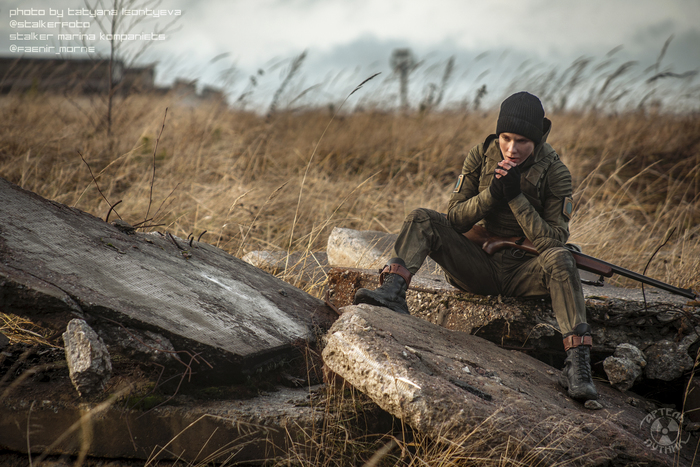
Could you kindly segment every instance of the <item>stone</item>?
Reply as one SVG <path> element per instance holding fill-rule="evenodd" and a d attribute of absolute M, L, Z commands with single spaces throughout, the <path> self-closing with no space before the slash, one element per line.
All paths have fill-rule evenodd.
<path fill-rule="evenodd" d="M 643 352 L 638 348 L 631 344 L 626 343 L 622 343 L 617 346 L 614 353 L 615 357 L 628 359 L 643 368 L 646 366 L 646 359 Z"/>
<path fill-rule="evenodd" d="M 694 364 L 693 359 L 687 354 L 687 347 L 679 345 L 678 343 L 667 340 L 663 340 L 653 344 L 645 350 L 647 363 L 644 374 L 647 378 L 668 381 L 674 380 L 682 376 L 684 372 L 693 368 Z"/>
<path fill-rule="evenodd" d="M 0 284 L 0 301 L 3 311 L 32 319 L 51 329 L 63 330 L 70 320 L 77 317 L 87 320 L 96 331 L 104 324 L 116 322 L 128 328 L 154 332 L 168 339 L 177 351 L 200 356 L 192 362 L 192 383 L 215 384 L 245 380 L 245 373 L 268 359 L 283 359 L 298 342 L 314 342 L 320 331 L 327 329 L 337 315 L 320 300 L 214 246 L 192 240 L 187 241 L 167 233 L 125 232 L 85 212 L 44 199 L 0 178 Z"/>
<path fill-rule="evenodd" d="M 471 442 L 482 433 L 498 433 L 532 453 L 531 463 L 542 465 L 565 463 L 592 465 L 644 464 L 673 465 L 674 456 L 647 448 L 644 444 L 649 435 L 640 428 L 645 412 L 628 404 L 625 395 L 603 384 L 598 383 L 599 400 L 604 407 L 587 410 L 584 405 L 569 398 L 557 382 L 557 375 L 550 374 L 551 367 L 523 353 L 504 349 L 476 336 L 446 329 L 414 316 L 400 316 L 386 308 L 359 305 L 346 307 L 326 336 L 326 345 L 322 353 L 324 364 L 346 382 L 367 395 L 380 407 L 428 437 L 445 438 L 453 442 Z M 695 446 L 689 446 L 680 453 L 680 465 L 690 465 Z"/>
<path fill-rule="evenodd" d="M 111 377 L 112 367 L 110 356 L 106 346 L 102 340 L 97 334 L 83 319 L 73 319 L 68 324 L 66 331 L 63 335 L 67 363 L 72 383 L 81 396 L 91 395 L 101 392 Z"/>
<path fill-rule="evenodd" d="M 585 401 L 584 406 L 586 409 L 593 410 L 600 410 L 604 408 L 604 407 L 599 401 L 595 400 L 589 400 Z"/>
<path fill-rule="evenodd" d="M 646 365 L 646 360 L 642 352 L 636 347 L 630 344 L 619 344 L 613 356 L 608 357 L 603 361 L 604 370 L 612 386 L 623 392 L 630 389 L 635 383 L 640 381 L 642 377 L 644 368 Z"/>
<path fill-rule="evenodd" d="M 344 267 L 364 269 L 381 269 L 391 257 L 393 247 L 398 235 L 377 231 L 359 231 L 351 229 L 335 227 L 330 233 L 327 244 L 327 250 L 328 262 L 331 267 Z M 441 269 L 432 259 L 427 258 L 424 264 L 419 271 L 420 275 L 441 273 Z"/>

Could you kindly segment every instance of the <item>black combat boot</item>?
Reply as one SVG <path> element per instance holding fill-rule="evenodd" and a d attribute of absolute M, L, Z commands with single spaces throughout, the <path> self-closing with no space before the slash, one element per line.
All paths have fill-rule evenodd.
<path fill-rule="evenodd" d="M 567 355 L 564 368 L 559 378 L 559 384 L 568 390 L 568 393 L 571 398 L 579 400 L 595 400 L 598 396 L 592 379 L 592 375 L 590 363 L 590 352 L 592 345 L 591 327 L 585 323 L 581 323 L 576 326 L 573 333 L 567 335 L 564 339 L 564 344 Z"/>
<path fill-rule="evenodd" d="M 406 293 L 412 277 L 412 274 L 406 269 L 404 261 L 400 258 L 392 258 L 380 273 L 380 287 L 375 290 L 371 290 L 362 288 L 357 291 L 354 297 L 353 304 L 357 305 L 361 303 L 385 307 L 402 314 L 409 314 L 408 307 L 406 301 Z"/>

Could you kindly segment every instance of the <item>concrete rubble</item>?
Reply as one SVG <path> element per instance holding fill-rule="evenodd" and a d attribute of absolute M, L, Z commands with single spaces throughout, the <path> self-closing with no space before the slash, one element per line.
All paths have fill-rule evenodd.
<path fill-rule="evenodd" d="M 84 397 L 79 397 L 66 380 L 62 350 L 15 346 L 2 351 L 0 363 L 16 372 L 35 363 L 34 381 L 43 381 L 42 390 L 0 377 L 0 449 L 39 454 L 49 452 L 110 458 L 181 460 L 191 464 L 219 461 L 256 463 L 292 453 L 326 414 L 312 402 L 321 357 L 309 345 L 323 344 L 323 361 L 329 370 L 369 396 L 378 406 L 428 436 L 458 441 L 468 430 L 483 427 L 523 443 L 538 460 L 577 463 L 582 454 L 587 461 L 671 465 L 668 457 L 645 446 L 640 421 L 654 405 L 600 384 L 599 411 L 587 410 L 556 385 L 557 371 L 523 351 L 555 365 L 561 341 L 547 301 L 470 296 L 448 285 L 433 262 L 414 278 L 407 300 L 414 316 L 400 317 L 386 309 L 364 306 L 343 308 L 340 319 L 332 307 L 268 273 L 308 280 L 327 275 L 328 297 L 336 309 L 349 304 L 356 288 L 377 285 L 377 269 L 383 265 L 393 240 L 381 232 L 359 233 L 334 229 L 326 262 L 321 254 L 248 254 L 245 262 L 205 243 L 181 239 L 166 233 L 141 234 L 122 222 L 107 223 L 81 211 L 39 197 L 0 179 L 0 311 L 26 317 L 47 329 L 66 333 L 66 354 L 111 356 L 114 377 L 87 386 L 76 384 Z M 590 321 L 597 324 L 595 359 L 612 353 L 623 340 L 646 350 L 662 336 L 677 347 L 660 346 L 658 352 L 647 353 L 650 363 L 666 352 L 686 352 L 695 339 L 688 331 L 678 345 L 673 338 L 688 313 L 679 303 L 655 302 L 651 312 L 640 312 L 638 302 L 609 297 L 607 288 L 586 294 Z M 149 379 L 148 367 L 162 369 L 174 391 L 167 397 L 154 394 L 162 380 Z M 366 248 L 359 243 L 342 254 L 330 247 L 341 246 L 349 239 L 371 238 Z M 90 346 L 74 353 L 71 334 L 90 338 Z M 292 370 L 302 348 L 307 350 L 296 373 Z M 343 263 L 375 269 L 332 268 Z M 261 378 L 269 391 L 253 385 Z M 676 465 L 687 465 L 684 452 Z M 62 384 L 72 391 L 55 392 Z M 295 390 L 280 384 L 306 386 Z M 96 350 L 102 341 L 107 350 Z"/>
<path fill-rule="evenodd" d="M 450 330 L 413 316 L 400 316 L 385 308 L 360 305 L 344 307 L 342 315 L 329 331 L 323 357 L 328 368 L 347 382 L 368 395 L 381 407 L 419 431 L 435 438 L 444 437 L 457 443 L 470 442 L 467 435 L 481 436 L 497 434 L 510 438 L 531 450 L 532 458 L 544 466 L 553 462 L 577 464 L 691 465 L 692 447 L 684 450 L 679 459 L 644 445 L 650 434 L 639 427 L 647 412 L 629 405 L 627 396 L 603 384 L 598 384 L 600 410 L 590 411 L 578 402 L 571 400 L 557 383 L 557 374 L 548 365 L 521 353 L 503 349 L 477 336 Z"/>
<path fill-rule="evenodd" d="M 382 268 L 391 257 L 392 249 L 398 234 L 389 234 L 378 231 L 359 231 L 351 229 L 334 227 L 329 236 L 327 246 L 327 252 L 328 262 L 331 267 L 346 267 L 377 270 Z M 428 258 L 418 274 L 441 274 L 441 269 L 432 259 Z"/>
<path fill-rule="evenodd" d="M 688 358 L 680 358 L 683 352 L 660 342 L 667 341 L 686 350 L 700 339 L 700 329 L 696 330 L 694 324 L 700 317 L 700 310 L 695 306 L 687 306 L 687 299 L 648 287 L 646 291 L 646 304 L 640 289 L 620 289 L 606 284 L 603 288 L 584 284 L 588 322 L 592 325 L 594 336 L 593 361 L 598 363 L 597 371 L 604 372 L 600 362 L 612 355 L 620 344 L 630 344 L 644 351 L 648 358 L 645 377 L 658 379 L 677 378 L 691 367 Z M 462 292 L 446 282 L 444 276 L 428 273 L 415 275 L 407 294 L 407 301 L 412 314 L 450 329 L 474 334 L 505 347 L 523 350 L 556 367 L 563 365 L 563 347 L 549 299 L 524 299 L 496 296 L 481 296 Z M 351 304 L 355 291 L 361 287 L 374 288 L 378 286 L 378 275 L 376 271 L 356 268 L 353 264 L 378 264 L 385 261 L 378 251 L 389 248 L 395 237 L 375 231 L 349 232 L 345 229 L 334 229 L 335 239 L 332 245 L 329 239 L 328 260 L 335 267 L 329 271 L 329 296 L 332 303 L 338 308 Z M 680 363 L 669 366 L 663 355 L 672 350 Z M 347 253 L 354 249 L 365 252 L 361 263 Z M 666 350 L 655 352 L 655 344 Z M 344 247 L 341 239 L 351 239 Z"/>
<path fill-rule="evenodd" d="M 107 348 L 102 340 L 97 334 L 83 319 L 73 319 L 68 324 L 66 331 L 62 335 L 65 346 L 65 353 L 71 381 L 80 395 L 94 394 L 102 391 L 111 377 L 112 369 L 111 359 Z"/>
<path fill-rule="evenodd" d="M 666 381 L 671 381 L 682 376 L 684 372 L 693 368 L 694 364 L 693 360 L 688 354 L 688 346 L 696 341 L 691 336 L 687 336 L 680 344 L 669 340 L 662 340 L 651 345 L 645 351 L 647 362 L 645 370 L 645 377 L 652 379 L 656 379 Z"/>
<path fill-rule="evenodd" d="M 163 448 L 157 458 L 194 462 L 219 453 L 245 463 L 285 454 L 320 416 L 308 403 L 309 386 L 321 380 L 305 363 L 305 350 L 316 344 L 338 315 L 322 301 L 261 270 L 206 243 L 182 239 L 167 233 L 139 233 L 122 221 L 109 223 L 84 212 L 43 198 L 0 179 L 0 312 L 25 318 L 46 331 L 49 348 L 28 344 L 10 344 L 0 354 L 0 398 L 0 449 L 23 452 L 77 455 L 84 448 L 89 456 L 147 459 Z M 65 354 L 59 340 L 65 332 Z M 305 389 L 288 390 L 292 382 Z M 251 398 L 268 390 L 272 394 Z"/>
<path fill-rule="evenodd" d="M 609 381 L 613 387 L 621 391 L 629 390 L 635 383 L 641 380 L 644 369 L 647 363 L 643 353 L 637 348 L 629 344 L 620 344 L 616 349 L 614 355 L 606 358 L 603 363 L 604 369 Z"/>
<path fill-rule="evenodd" d="M 171 364 L 175 361 L 181 362 L 180 357 L 169 339 L 160 334 L 148 330 L 142 331 L 121 326 L 106 324 L 100 326 L 100 337 L 107 345 L 113 351 L 123 356 L 141 361 L 157 363 L 163 365 L 167 365 Z"/>

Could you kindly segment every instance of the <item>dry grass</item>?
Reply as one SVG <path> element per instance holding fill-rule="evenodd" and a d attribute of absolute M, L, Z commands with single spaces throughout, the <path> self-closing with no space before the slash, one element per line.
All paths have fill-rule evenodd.
<path fill-rule="evenodd" d="M 475 420 L 471 426 L 466 426 L 458 436 L 428 436 L 414 430 L 397 419 L 392 418 L 365 395 L 341 384 L 325 386 L 324 393 L 311 398 L 324 413 L 321 426 L 310 428 L 294 440 L 290 437 L 290 455 L 285 459 L 280 459 L 275 465 L 327 466 L 361 465 L 367 467 L 386 465 L 410 467 L 439 465 L 447 467 L 486 466 L 526 466 L 539 465 L 558 466 L 602 463 L 611 456 L 605 447 L 590 448 L 585 460 L 574 456 L 566 445 L 573 439 L 584 446 L 591 435 L 581 428 L 580 421 L 564 419 L 560 420 L 547 419 L 542 421 L 542 427 L 533 427 L 529 433 L 508 425 L 517 421 L 502 416 L 498 409 L 492 416 L 482 420 Z M 520 432 L 520 439 L 513 434 Z"/>
<path fill-rule="evenodd" d="M 0 101 L 2 112 L 0 151 L 0 175 L 29 190 L 104 218 L 109 207 L 98 191 L 79 152 L 89 164 L 105 197 L 112 203 L 123 200 L 115 211 L 132 224 L 155 218 L 145 223 L 183 237 L 208 231 L 201 239 L 240 256 L 251 250 L 323 251 L 328 233 L 335 226 L 397 232 L 406 213 L 419 206 L 443 210 L 466 151 L 494 129 L 495 112 L 454 112 L 402 114 L 372 111 L 341 114 L 334 119 L 326 109 L 277 114 L 267 118 L 214 105 L 189 107 L 165 97 L 133 97 L 119 104 L 110 141 L 79 108 L 90 104 L 77 98 L 4 96 Z M 650 276 L 684 287 L 700 286 L 700 119 L 694 115 L 633 113 L 614 115 L 569 112 L 549 115 L 554 124 L 550 140 L 574 174 L 577 207 L 572 226 L 572 241 L 583 245 L 586 252 L 639 272 L 671 227 L 677 230 L 647 271 Z M 166 108 L 165 130 L 156 146 Z"/>
<path fill-rule="evenodd" d="M 0 99 L 0 108 L 5 118 L 0 121 L 0 176 L 40 195 L 104 217 L 110 208 L 97 189 L 80 153 L 90 166 L 105 197 L 113 204 L 121 200 L 115 211 L 131 224 L 143 222 L 182 237 L 204 233 L 202 239 L 238 256 L 252 250 L 323 251 L 329 231 L 336 226 L 397 232 L 406 214 L 418 206 L 444 210 L 467 150 L 495 128 L 495 112 L 398 114 L 375 111 L 347 113 L 334 118 L 325 110 L 278 114 L 270 118 L 216 106 L 187 107 L 168 98 L 133 97 L 119 105 L 110 140 L 78 106 L 88 104 L 78 98 L 5 96 Z M 694 115 L 666 115 L 635 113 L 612 115 L 570 112 L 548 115 L 554 124 L 550 140 L 574 174 L 576 211 L 572 224 L 572 241 L 583 245 L 585 252 L 640 272 L 656 247 L 662 243 L 670 228 L 676 231 L 648 269 L 648 275 L 679 286 L 700 288 L 700 119 Z M 389 465 L 525 465 L 566 463 L 553 444 L 533 450 L 525 442 L 504 436 L 487 424 L 478 426 L 464 443 L 428 439 L 400 426 L 385 435 L 368 436 L 366 411 L 374 410 L 364 396 L 352 393 L 348 397 L 330 394 L 324 399 L 325 425 L 298 441 L 286 465 Z M 3 316 L 3 332 L 46 338 L 41 330 L 29 329 L 17 318 Z M 156 146 L 166 109 L 165 129 Z"/>
<path fill-rule="evenodd" d="M 41 346 L 58 347 L 49 341 L 49 337 L 53 337 L 50 329 L 44 328 L 29 320 L 20 316 L 0 312 L 0 332 L 8 338 L 11 345 L 18 344 L 37 345 Z"/>

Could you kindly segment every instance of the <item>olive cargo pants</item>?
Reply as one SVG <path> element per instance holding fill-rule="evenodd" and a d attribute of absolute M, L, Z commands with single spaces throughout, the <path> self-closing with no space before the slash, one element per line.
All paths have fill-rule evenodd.
<path fill-rule="evenodd" d="M 426 209 L 416 209 L 407 216 L 394 247 L 394 255 L 404 260 L 409 271 L 415 275 L 428 255 L 442 267 L 449 282 L 464 291 L 482 295 L 496 295 L 526 297 L 550 296 L 553 309 L 562 334 L 571 333 L 578 323 L 586 323 L 585 306 L 580 277 L 573 257 L 566 248 L 550 248 L 537 257 L 523 256 L 520 250 L 504 249 L 490 256 L 453 228 L 445 216 L 438 212 Z"/>

